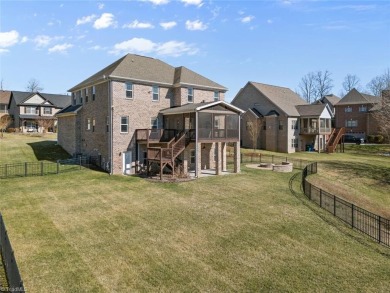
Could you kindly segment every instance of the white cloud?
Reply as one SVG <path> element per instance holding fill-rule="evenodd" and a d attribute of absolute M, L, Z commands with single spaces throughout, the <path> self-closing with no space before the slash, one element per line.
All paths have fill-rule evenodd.
<path fill-rule="evenodd" d="M 0 48 L 3 48 L 10 47 L 18 43 L 19 39 L 19 33 L 15 30 L 11 30 L 13 31 L 5 32 L 0 32 Z"/>
<path fill-rule="evenodd" d="M 94 14 L 91 15 L 82 17 L 78 19 L 77 20 L 76 25 L 80 25 L 92 22 L 97 16 Z"/>
<path fill-rule="evenodd" d="M 164 5 L 169 3 L 171 1 L 169 0 L 140 0 L 143 2 L 150 2 L 155 5 Z"/>
<path fill-rule="evenodd" d="M 207 25 L 202 23 L 200 20 L 191 21 L 187 20 L 186 23 L 186 28 L 189 30 L 202 30 L 202 31 L 207 29 Z"/>
<path fill-rule="evenodd" d="M 161 22 L 160 25 L 164 30 L 167 30 L 172 28 L 178 24 L 174 21 L 169 21 L 171 22 Z"/>
<path fill-rule="evenodd" d="M 198 7 L 201 7 L 203 4 L 203 0 L 182 0 L 180 1 L 186 5 L 186 6 L 189 5 L 194 5 Z"/>
<path fill-rule="evenodd" d="M 91 47 L 88 49 L 93 50 L 103 50 L 103 48 L 101 46 L 97 45 Z"/>
<path fill-rule="evenodd" d="M 67 53 L 67 50 L 73 47 L 73 45 L 68 43 L 63 43 L 65 44 L 56 45 L 51 48 L 48 49 L 49 53 Z"/>
<path fill-rule="evenodd" d="M 272 24 L 273 22 L 273 20 L 269 19 L 267 21 L 268 24 Z"/>
<path fill-rule="evenodd" d="M 98 9 L 101 10 L 104 8 L 105 4 L 103 3 L 98 3 Z"/>
<path fill-rule="evenodd" d="M 0 48 L 0 54 L 3 54 L 9 52 L 9 50 L 7 49 Z"/>
<path fill-rule="evenodd" d="M 114 20 L 114 15 L 110 13 L 103 13 L 100 18 L 96 19 L 93 26 L 96 29 L 102 29 L 107 28 L 111 26 L 115 26 L 116 24 L 116 22 Z"/>
<path fill-rule="evenodd" d="M 195 48 L 190 45 L 189 45 L 184 42 L 173 41 L 169 41 L 158 45 L 156 49 L 156 53 L 159 55 L 167 55 L 176 57 L 180 56 L 184 54 L 193 55 L 197 53 L 198 49 Z"/>
<path fill-rule="evenodd" d="M 241 18 L 241 20 L 242 23 L 247 23 L 251 22 L 254 18 L 254 16 L 248 16 Z"/>
<path fill-rule="evenodd" d="M 163 43 L 155 43 L 150 40 L 142 38 L 134 38 L 127 41 L 122 42 L 114 45 L 114 48 L 109 53 L 115 54 L 134 53 L 147 54 L 154 53 L 158 55 L 180 56 L 184 54 L 191 55 L 198 53 L 198 49 L 191 45 L 184 43 L 186 42 L 171 41 Z"/>
<path fill-rule="evenodd" d="M 29 40 L 28 37 L 24 36 L 24 38 L 23 36 L 20 42 L 22 43 L 25 43 Z"/>
<path fill-rule="evenodd" d="M 35 37 L 33 41 L 35 42 L 37 47 L 43 47 L 48 46 L 52 39 L 52 38 L 46 35 L 39 35 Z"/>
<path fill-rule="evenodd" d="M 131 23 L 123 25 L 123 28 L 132 28 L 149 29 L 154 28 L 154 26 L 150 23 L 144 22 L 140 22 L 137 20 L 135 20 Z"/>

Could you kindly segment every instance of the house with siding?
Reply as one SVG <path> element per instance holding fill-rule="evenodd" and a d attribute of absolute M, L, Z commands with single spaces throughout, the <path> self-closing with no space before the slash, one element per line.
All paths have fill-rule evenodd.
<path fill-rule="evenodd" d="M 380 131 L 378 121 L 376 121 L 374 113 L 381 105 L 381 97 L 365 94 L 360 92 L 354 88 L 339 101 L 335 106 L 336 111 L 335 114 L 335 128 L 345 128 L 345 133 L 356 136 L 356 137 L 366 139 L 368 135 L 377 135 Z"/>
<path fill-rule="evenodd" d="M 70 89 L 72 97 L 72 104 L 58 113 L 58 143 L 71 155 L 85 155 L 97 158 L 98 164 L 112 174 L 131 174 L 156 171 L 161 176 L 165 173 L 176 174 L 182 172 L 194 171 L 196 176 L 200 176 L 203 169 L 213 169 L 217 175 L 227 169 L 226 152 L 228 142 L 234 147 L 234 171 L 239 173 L 239 123 L 242 110 L 224 101 L 227 88 L 183 66 L 174 67 L 160 60 L 133 54 L 128 54 Z"/>
<path fill-rule="evenodd" d="M 313 150 L 323 151 L 326 150 L 326 144 L 331 132 L 331 124 L 332 112 L 327 104 L 314 104 L 310 105 L 290 89 L 282 87 L 255 82 L 248 82 L 238 93 L 232 102 L 232 104 L 247 111 L 242 115 L 241 132 L 241 142 L 243 147 L 252 148 L 255 144 L 257 148 L 272 151 L 290 153 L 298 151 Z"/>
<path fill-rule="evenodd" d="M 13 120 L 11 127 L 18 129 L 21 132 L 42 132 L 47 131 L 51 132 L 55 131 L 57 120 L 55 116 L 56 113 L 71 104 L 71 98 L 67 95 L 52 94 L 36 92 L 31 92 L 11 91 L 11 95 L 8 110 Z"/>
<path fill-rule="evenodd" d="M 5 114 L 8 114 L 8 107 L 11 97 L 11 91 L 8 91 L 0 90 L 0 117 Z"/>

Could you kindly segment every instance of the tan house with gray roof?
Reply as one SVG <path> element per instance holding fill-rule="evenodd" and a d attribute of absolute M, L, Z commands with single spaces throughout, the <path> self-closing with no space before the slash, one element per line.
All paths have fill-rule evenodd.
<path fill-rule="evenodd" d="M 98 163 L 106 170 L 113 174 L 132 174 L 144 171 L 148 172 L 171 173 L 194 171 L 196 177 L 205 169 L 213 169 L 217 175 L 227 168 L 226 159 L 226 151 L 227 143 L 232 143 L 235 147 L 235 171 L 239 172 L 239 116 L 243 111 L 223 101 L 227 88 L 185 67 L 174 67 L 160 60 L 132 54 L 128 54 L 69 90 L 72 94 L 72 105 L 57 114 L 59 125 L 58 143 L 71 154 L 82 154 L 98 158 Z"/>
<path fill-rule="evenodd" d="M 279 152 L 292 153 L 297 151 L 312 150 L 325 151 L 328 137 L 331 132 L 331 126 L 332 110 L 325 104 L 316 104 L 310 105 L 289 88 L 276 86 L 254 82 L 248 82 L 238 93 L 232 102 L 232 104 L 247 111 L 242 115 L 241 132 L 241 142 L 243 147 L 252 148 L 256 148 Z"/>

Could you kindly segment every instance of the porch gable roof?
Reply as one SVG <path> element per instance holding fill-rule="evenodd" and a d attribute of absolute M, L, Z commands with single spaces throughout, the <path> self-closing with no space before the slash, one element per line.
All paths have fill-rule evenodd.
<path fill-rule="evenodd" d="M 195 103 L 189 103 L 182 106 L 164 109 L 160 111 L 161 114 L 166 115 L 180 114 L 187 113 L 192 113 L 196 112 L 219 105 L 226 107 L 227 109 L 239 114 L 246 112 L 241 109 L 237 107 L 223 101 L 213 101 L 215 102 Z"/>

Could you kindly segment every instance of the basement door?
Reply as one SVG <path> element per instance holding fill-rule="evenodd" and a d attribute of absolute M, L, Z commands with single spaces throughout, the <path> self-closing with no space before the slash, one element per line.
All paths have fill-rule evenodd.
<path fill-rule="evenodd" d="M 132 153 L 131 151 L 127 151 L 122 153 L 123 161 L 123 174 L 127 175 L 131 174 L 132 157 Z"/>

